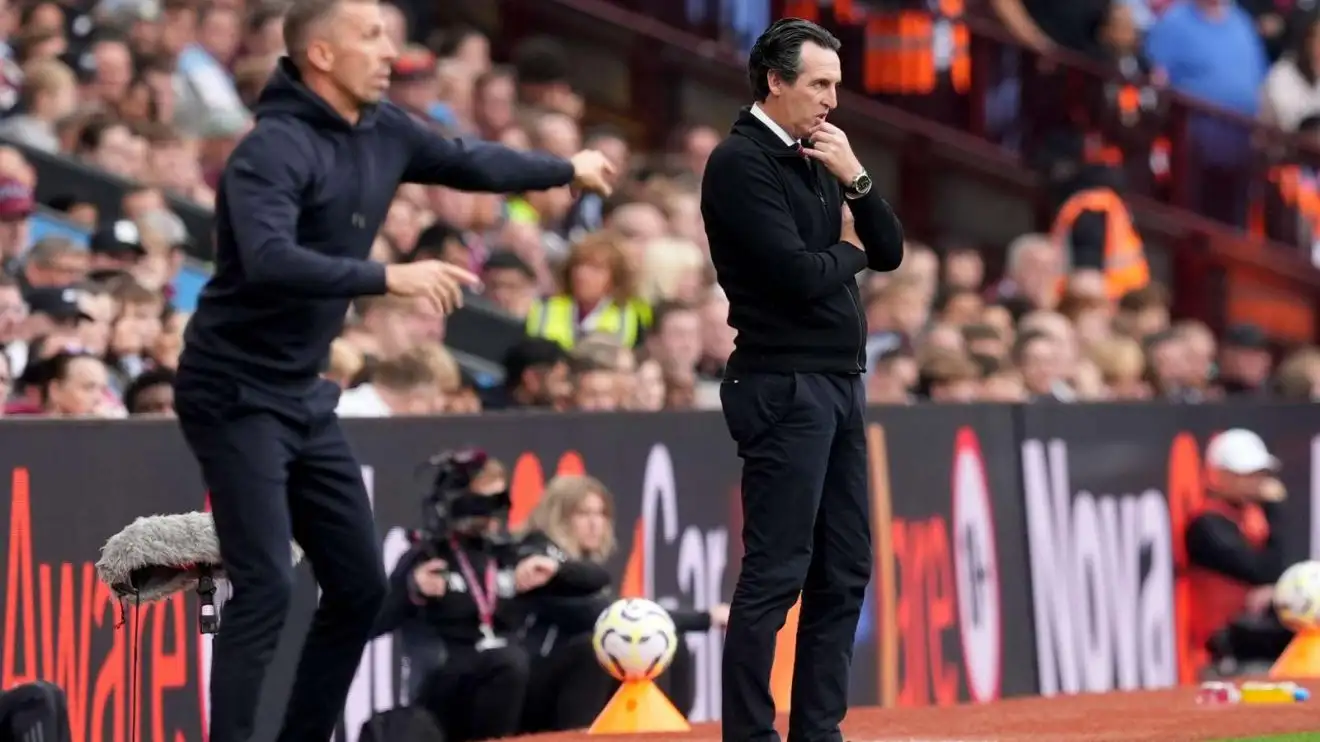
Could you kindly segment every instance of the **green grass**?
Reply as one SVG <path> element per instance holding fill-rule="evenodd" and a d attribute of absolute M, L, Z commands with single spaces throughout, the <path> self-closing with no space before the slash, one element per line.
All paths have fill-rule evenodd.
<path fill-rule="evenodd" d="M 1231 739 L 1218 739 L 1218 742 L 1320 742 L 1320 731 L 1298 731 L 1298 733 L 1292 734 L 1272 734 L 1267 737 L 1235 737 Z"/>

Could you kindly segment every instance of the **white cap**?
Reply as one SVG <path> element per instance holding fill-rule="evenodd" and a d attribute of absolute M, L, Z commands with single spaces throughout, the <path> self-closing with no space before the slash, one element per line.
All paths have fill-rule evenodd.
<path fill-rule="evenodd" d="M 1223 432 L 1213 437 L 1208 444 L 1206 454 L 1206 463 L 1211 468 L 1223 470 L 1240 475 L 1277 470 L 1280 466 L 1279 460 L 1270 454 L 1263 440 L 1255 433 L 1247 429 L 1235 428 Z"/>

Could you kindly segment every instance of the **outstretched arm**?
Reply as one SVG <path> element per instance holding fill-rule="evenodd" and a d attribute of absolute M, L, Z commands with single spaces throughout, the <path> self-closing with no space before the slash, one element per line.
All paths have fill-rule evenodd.
<path fill-rule="evenodd" d="M 410 134 L 414 141 L 412 155 L 403 176 L 405 182 L 429 185 L 440 185 L 466 191 L 509 193 L 545 190 L 570 184 L 576 175 L 571 161 L 547 153 L 518 151 L 502 145 L 477 140 L 451 139 L 409 120 Z"/>

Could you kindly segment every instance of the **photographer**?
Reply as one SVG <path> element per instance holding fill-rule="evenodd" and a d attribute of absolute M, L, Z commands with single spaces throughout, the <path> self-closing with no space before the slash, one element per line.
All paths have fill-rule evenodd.
<path fill-rule="evenodd" d="M 531 658 L 531 675 L 524 707 L 523 732 L 565 731 L 590 726 L 619 684 L 599 666 L 591 643 L 595 619 L 618 597 L 608 585 L 604 585 L 592 594 L 540 591 L 528 594 L 526 604 L 531 615 L 524 641 Z M 549 553 L 560 555 L 567 565 L 602 565 L 615 550 L 613 499 L 602 482 L 587 476 L 558 476 L 548 483 L 536 508 L 530 516 L 523 543 L 536 545 Z M 656 681 L 682 710 L 692 706 L 693 661 L 685 642 L 681 642 L 672 664 Z M 708 611 L 675 610 L 670 612 L 679 633 L 706 631 L 713 627 L 724 628 L 729 608 L 722 604 Z"/>
<path fill-rule="evenodd" d="M 438 471 L 432 492 L 426 501 L 427 523 L 412 549 L 402 557 L 390 578 L 390 591 L 376 629 L 377 635 L 397 630 L 414 639 L 426 637 L 424 656 L 409 659 L 423 676 L 415 701 L 434 716 L 450 742 L 472 742 L 509 736 L 517 732 L 530 672 L 528 655 L 517 635 L 526 622 L 525 598 L 541 594 L 573 596 L 595 593 L 608 584 L 609 576 L 599 565 L 563 561 L 542 542 L 514 542 L 503 535 L 503 520 L 510 506 L 504 466 L 476 450 L 449 452 L 434 459 Z M 419 666 L 433 661 L 442 654 L 441 664 L 429 670 Z"/>

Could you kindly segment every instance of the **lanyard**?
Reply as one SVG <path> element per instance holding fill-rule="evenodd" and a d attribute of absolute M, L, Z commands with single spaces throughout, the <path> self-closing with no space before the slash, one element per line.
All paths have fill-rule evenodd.
<path fill-rule="evenodd" d="M 477 609 L 483 633 L 491 629 L 498 597 L 497 592 L 497 569 L 494 558 L 487 561 L 484 588 L 479 584 L 474 570 L 469 560 L 455 539 L 451 539 L 450 544 Z"/>

